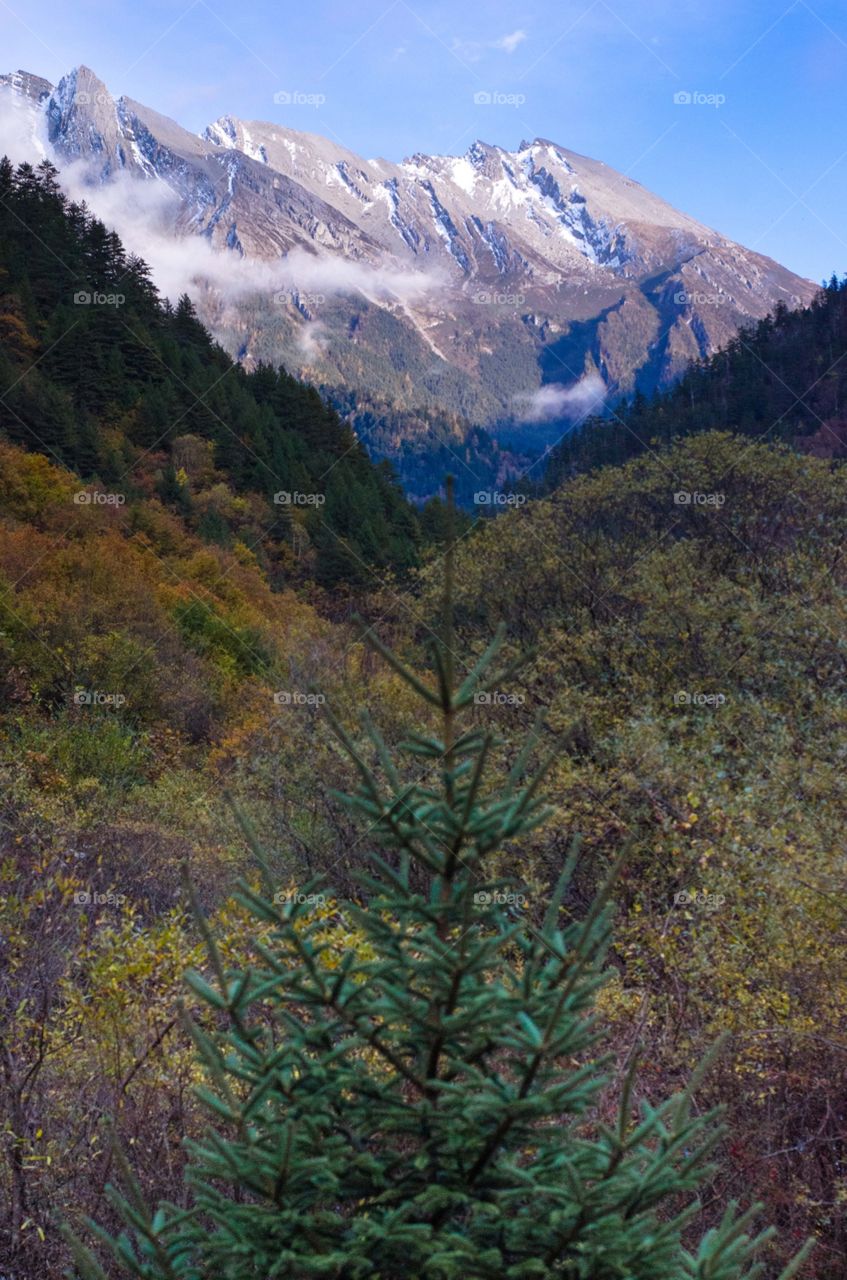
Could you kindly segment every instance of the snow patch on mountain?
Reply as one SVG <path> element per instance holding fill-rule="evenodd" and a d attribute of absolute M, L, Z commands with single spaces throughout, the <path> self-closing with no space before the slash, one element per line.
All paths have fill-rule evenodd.
<path fill-rule="evenodd" d="M 410 404 L 420 396 L 484 421 L 512 414 L 531 424 L 580 413 L 605 379 L 612 394 L 630 390 L 642 376 L 651 388 L 674 376 L 693 348 L 706 355 L 730 339 L 740 325 L 765 316 L 777 300 L 809 302 L 815 287 L 680 212 L 627 176 L 543 138 L 522 142 L 515 152 L 477 139 L 460 156 L 414 154 L 404 161 L 366 160 L 328 138 L 266 122 L 222 116 L 198 135 L 127 97 L 115 100 L 90 69 L 79 66 L 55 86 L 21 70 L 0 77 L 0 148 L 19 158 L 52 157 L 75 199 L 83 199 L 152 264 L 157 283 L 171 296 L 199 280 L 227 295 L 230 338 L 241 299 L 250 298 L 250 351 L 262 350 L 260 293 L 295 289 L 334 301 L 331 307 L 287 308 L 297 324 L 317 325 L 300 350 L 324 381 L 343 382 L 348 327 L 366 296 L 375 310 L 357 333 L 353 366 L 365 389 L 378 394 L 401 386 Z M 569 364 L 602 372 L 572 384 L 538 383 L 549 345 L 566 341 Z M 675 311 L 674 295 L 687 290 L 695 300 Z M 718 294 L 729 301 L 718 308 L 696 300 Z M 267 332 L 282 332 L 272 319 Z"/>
<path fill-rule="evenodd" d="M 468 156 L 454 158 L 450 166 L 450 173 L 453 183 L 470 196 L 474 196 L 477 183 L 477 172 L 471 160 Z"/>

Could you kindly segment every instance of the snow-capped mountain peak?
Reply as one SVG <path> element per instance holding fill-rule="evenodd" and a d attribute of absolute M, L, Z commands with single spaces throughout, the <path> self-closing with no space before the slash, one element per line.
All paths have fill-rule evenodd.
<path fill-rule="evenodd" d="M 707 355 L 780 301 L 792 306 L 812 298 L 814 287 L 763 256 L 735 244 L 672 206 L 628 176 L 544 137 L 522 141 L 515 151 L 478 139 L 461 155 L 413 154 L 404 160 L 366 159 L 326 137 L 289 128 L 279 121 L 251 121 L 224 114 L 198 135 L 128 97 L 115 99 L 93 71 L 80 65 L 55 86 L 22 70 L 0 77 L 0 111 L 31 117 L 33 134 L 58 162 L 84 161 L 92 183 L 108 183 L 124 177 L 164 183 L 175 198 L 174 233 L 200 235 L 221 252 L 266 265 L 292 263 L 291 311 L 268 313 L 262 332 L 236 335 L 238 310 L 208 316 L 229 345 L 279 359 L 327 384 L 359 384 L 371 392 L 399 396 L 408 404 L 437 403 L 482 421 L 513 413 L 516 397 L 531 395 L 543 377 L 571 384 L 590 374 L 615 392 L 665 383 L 690 359 Z M 363 297 L 368 299 L 368 324 L 360 316 Z"/>

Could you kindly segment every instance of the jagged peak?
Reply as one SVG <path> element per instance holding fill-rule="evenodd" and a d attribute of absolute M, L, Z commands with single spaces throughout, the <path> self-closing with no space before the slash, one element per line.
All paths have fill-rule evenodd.
<path fill-rule="evenodd" d="M 49 83 L 45 78 L 21 68 L 0 75 L 0 81 L 7 82 L 17 81 L 22 82 L 30 81 L 45 84 Z"/>
<path fill-rule="evenodd" d="M 93 70 L 84 64 L 79 64 L 61 78 L 57 86 L 50 95 L 51 101 L 63 115 L 76 108 L 97 106 L 115 109 L 115 102 L 104 81 L 99 78 Z"/>
<path fill-rule="evenodd" d="M 54 87 L 49 81 L 42 77 L 19 68 L 18 70 L 0 75 L 0 85 L 4 85 L 19 95 L 30 98 L 37 102 L 41 102 L 54 91 Z"/>
<path fill-rule="evenodd" d="M 470 156 L 473 154 L 487 154 L 499 150 L 496 144 L 492 144 L 480 139 L 476 139 L 468 148 L 466 155 Z"/>
<path fill-rule="evenodd" d="M 242 123 L 238 118 L 231 115 L 225 114 L 217 119 L 207 126 L 200 136 L 205 140 L 217 145 L 229 147 L 234 147 L 238 144 L 239 133 L 242 128 Z"/>
<path fill-rule="evenodd" d="M 95 86 L 99 89 L 108 91 L 105 83 L 91 68 L 84 64 L 80 64 L 72 68 L 59 82 L 59 88 L 64 84 L 75 85 Z"/>
<path fill-rule="evenodd" d="M 574 153 L 569 152 L 559 144 L 552 140 L 536 136 L 532 141 L 522 140 L 516 151 L 509 154 L 524 160 L 530 157 L 534 158 L 545 153 L 567 168 L 572 169 L 571 159 Z"/>

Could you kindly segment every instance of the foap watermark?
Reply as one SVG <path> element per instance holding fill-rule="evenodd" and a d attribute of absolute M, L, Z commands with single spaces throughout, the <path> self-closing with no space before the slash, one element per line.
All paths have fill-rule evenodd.
<path fill-rule="evenodd" d="M 477 305 L 508 306 L 523 306 L 526 300 L 525 294 L 484 290 L 476 293 L 473 298 L 473 302 Z"/>
<path fill-rule="evenodd" d="M 78 706 L 108 707 L 119 709 L 127 704 L 127 697 L 121 693 L 108 693 L 103 691 L 78 689 L 73 693 L 73 703 Z"/>
<path fill-rule="evenodd" d="M 721 93 L 708 93 L 700 91 L 688 91 L 682 90 L 674 93 L 673 98 L 674 105 L 680 105 L 709 106 L 717 109 L 725 104 L 727 96 Z"/>
<path fill-rule="evenodd" d="M 79 290 L 74 293 L 73 300 L 75 305 L 96 306 L 105 306 L 118 307 L 125 304 L 125 295 L 119 293 L 109 294 L 97 291 Z"/>
<path fill-rule="evenodd" d="M 474 494 L 474 504 L 479 506 L 496 507 L 507 506 L 520 507 L 526 503 L 527 499 L 526 494 L 498 491 L 480 491 Z"/>
<path fill-rule="evenodd" d="M 324 705 L 326 701 L 325 695 L 318 693 L 308 693 L 300 691 L 278 691 L 273 694 L 273 703 L 278 706 L 303 707 L 318 707 Z"/>
<path fill-rule="evenodd" d="M 87 91 L 77 91 L 74 96 L 74 101 L 76 105 L 83 106 L 90 106 L 94 105 L 110 107 L 114 105 L 111 97 L 107 91 L 99 91 L 95 93 L 90 93 Z"/>
<path fill-rule="evenodd" d="M 474 694 L 473 701 L 475 705 L 486 706 L 523 706 L 526 700 L 523 694 L 499 691 L 487 691 Z"/>
<path fill-rule="evenodd" d="M 113 493 L 96 490 L 91 491 L 84 490 L 76 492 L 73 496 L 73 502 L 77 505 L 111 506 L 119 507 L 125 504 L 126 496 L 120 493 Z"/>
<path fill-rule="evenodd" d="M 500 106 L 521 107 L 527 102 L 526 95 L 522 93 L 508 92 L 497 90 L 482 90 L 474 93 L 473 98 L 474 104 L 478 106 Z"/>
<path fill-rule="evenodd" d="M 723 292 L 709 293 L 694 291 L 680 290 L 673 294 L 674 303 L 679 306 L 720 306 L 728 304 L 731 300 L 729 296 Z"/>
<path fill-rule="evenodd" d="M 725 504 L 726 496 L 723 492 L 678 491 L 673 494 L 674 504 L 682 506 L 698 506 L 720 508 Z"/>
<path fill-rule="evenodd" d="M 327 100 L 325 94 L 298 90 L 280 90 L 273 94 L 273 102 L 277 105 L 307 106 L 313 108 L 317 108 L 325 104 Z"/>
<path fill-rule="evenodd" d="M 702 890 L 684 890 L 674 894 L 674 905 L 679 907 L 694 906 L 711 911 L 717 910 L 726 903 L 726 895 L 720 894 L 708 893 Z"/>
<path fill-rule="evenodd" d="M 274 494 L 274 504 L 284 506 L 313 506 L 318 507 L 325 504 L 326 498 L 324 494 L 281 491 Z"/>
<path fill-rule="evenodd" d="M 286 305 L 292 303 L 308 308 L 312 308 L 324 304 L 326 300 L 326 295 L 322 293 L 297 291 L 293 292 L 284 290 L 273 294 L 274 302 L 279 305 Z"/>
<path fill-rule="evenodd" d="M 494 890 L 490 891 L 480 890 L 473 894 L 474 903 L 479 906 L 502 905 L 516 906 L 524 910 L 528 905 L 528 899 L 523 893 L 506 890 Z"/>
<path fill-rule="evenodd" d="M 329 901 L 324 893 L 315 893 L 305 894 L 298 891 L 276 892 L 273 900 L 275 905 L 280 906 L 305 905 L 315 907 L 322 907 Z"/>
<path fill-rule="evenodd" d="M 727 694 L 720 692 L 711 693 L 703 692 L 692 692 L 681 690 L 674 694 L 673 701 L 677 706 L 691 706 L 717 708 L 727 704 Z"/>
<path fill-rule="evenodd" d="M 126 901 L 126 895 L 112 892 L 76 891 L 73 896 L 74 905 L 81 906 L 123 906 Z"/>

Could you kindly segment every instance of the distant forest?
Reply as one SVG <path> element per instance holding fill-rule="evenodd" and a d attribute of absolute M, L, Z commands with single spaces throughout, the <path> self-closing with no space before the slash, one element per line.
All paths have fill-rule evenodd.
<path fill-rule="evenodd" d="M 551 490 L 570 475 L 602 465 L 622 463 L 646 451 L 669 445 L 671 440 L 718 428 L 774 442 L 786 442 L 818 457 L 847 457 L 847 280 L 833 276 L 809 307 L 792 311 L 778 303 L 773 315 L 742 331 L 725 348 L 707 360 L 694 363 L 676 385 L 650 398 L 637 393 L 630 403 L 618 406 L 606 417 L 592 417 L 566 435 L 553 454 L 546 475 L 546 489 Z"/>

